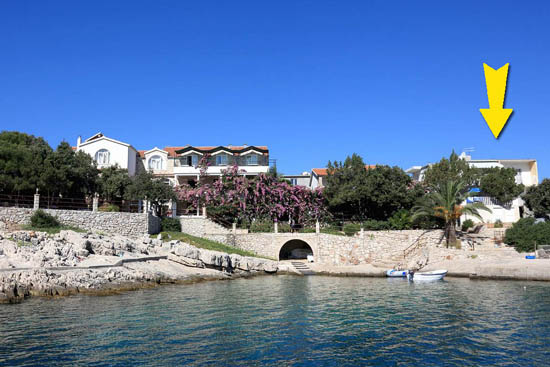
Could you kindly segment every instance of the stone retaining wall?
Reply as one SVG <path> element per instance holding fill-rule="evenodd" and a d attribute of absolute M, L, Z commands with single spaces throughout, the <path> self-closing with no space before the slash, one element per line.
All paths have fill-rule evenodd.
<path fill-rule="evenodd" d="M 160 219 L 150 214 L 142 213 L 106 212 L 100 212 L 69 210 L 44 209 L 44 211 L 56 217 L 63 224 L 78 227 L 82 229 L 94 231 L 100 231 L 111 234 L 118 234 L 130 237 L 139 237 L 148 234 L 154 234 L 160 232 Z M 5 207 L 0 209 L 0 226 L 15 224 L 21 225 L 30 223 L 30 218 L 34 211 L 34 209 Z"/>
<path fill-rule="evenodd" d="M 231 231 L 203 216 L 181 216 L 180 221 L 182 229 L 182 232 L 195 236 L 200 237 L 204 237 L 211 234 L 222 235 L 226 235 L 231 233 Z"/>
<path fill-rule="evenodd" d="M 421 247 L 435 246 L 442 239 L 443 231 L 439 230 L 367 231 L 352 237 L 319 233 L 241 233 L 226 229 L 213 222 L 205 217 L 181 217 L 182 232 L 216 241 L 264 256 L 279 260 L 280 249 L 289 241 L 297 239 L 306 242 L 312 249 L 316 263 L 341 266 L 374 263 L 396 264 L 404 260 L 403 254 L 406 249 L 417 240 L 422 241 Z"/>
<path fill-rule="evenodd" d="M 443 233 L 441 230 L 426 231 L 422 230 L 406 230 L 402 231 L 365 231 L 362 236 L 351 237 L 319 233 L 279 233 L 219 234 L 205 234 L 204 237 L 265 256 L 279 260 L 279 253 L 284 244 L 295 239 L 304 241 L 312 248 L 315 262 L 322 264 L 339 265 L 352 265 L 372 263 L 396 263 L 403 260 L 403 251 L 417 240 L 422 241 L 422 246 L 431 246 L 439 243 Z"/>

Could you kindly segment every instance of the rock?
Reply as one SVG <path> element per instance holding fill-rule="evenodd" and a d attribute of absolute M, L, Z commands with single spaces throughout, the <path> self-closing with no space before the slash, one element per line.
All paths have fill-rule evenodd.
<path fill-rule="evenodd" d="M 89 251 L 87 249 L 83 248 L 77 251 L 77 255 L 81 257 L 85 257 L 89 256 Z"/>

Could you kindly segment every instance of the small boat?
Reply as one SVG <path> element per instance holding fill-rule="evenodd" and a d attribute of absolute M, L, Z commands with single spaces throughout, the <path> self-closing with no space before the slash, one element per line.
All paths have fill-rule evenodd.
<path fill-rule="evenodd" d="M 442 280 L 447 273 L 449 271 L 445 270 L 434 270 L 436 271 L 420 272 L 412 272 L 414 271 L 409 272 L 407 276 L 410 281 L 429 281 Z"/>
<path fill-rule="evenodd" d="M 403 278 L 408 276 L 406 275 L 410 272 L 407 270 L 399 270 L 391 269 L 386 272 L 387 277 L 398 277 Z"/>

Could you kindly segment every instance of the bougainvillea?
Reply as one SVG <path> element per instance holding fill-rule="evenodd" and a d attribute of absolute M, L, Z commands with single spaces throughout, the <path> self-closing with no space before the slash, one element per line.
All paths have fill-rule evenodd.
<path fill-rule="evenodd" d="M 301 224 L 319 219 L 325 214 L 325 204 L 321 190 L 311 190 L 305 187 L 292 185 L 271 175 L 261 174 L 252 178 L 247 178 L 244 173 L 239 171 L 236 165 L 223 172 L 219 178 L 209 183 L 203 176 L 199 181 L 198 185 L 194 188 L 187 185 L 180 186 L 176 189 L 179 201 L 183 204 L 197 208 L 201 206 L 230 208 L 235 215 L 235 220 L 242 220 L 250 222 L 257 220 L 270 219 L 275 221 L 288 220 Z M 205 175 L 201 170 L 201 176 Z"/>

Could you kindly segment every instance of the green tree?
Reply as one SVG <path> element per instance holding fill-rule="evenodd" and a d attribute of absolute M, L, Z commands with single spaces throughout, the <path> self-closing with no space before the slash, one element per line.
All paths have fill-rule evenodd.
<path fill-rule="evenodd" d="M 12 194 L 32 195 L 38 187 L 41 191 L 48 189 L 48 184 L 44 177 L 44 163 L 53 153 L 52 149 L 44 139 L 27 134 L 13 131 L 3 131 L 0 135 L 0 192 Z"/>
<path fill-rule="evenodd" d="M 539 185 L 535 186 L 530 186 L 522 196 L 522 198 L 525 202 L 526 206 L 532 211 L 536 217 L 547 217 L 550 212 L 550 179 L 544 179 Z"/>
<path fill-rule="evenodd" d="M 112 203 L 116 200 L 122 200 L 125 196 L 126 190 L 132 182 L 126 169 L 122 169 L 116 165 L 101 169 L 98 181 L 98 192 L 101 197 L 108 202 Z"/>
<path fill-rule="evenodd" d="M 494 167 L 492 168 L 482 169 L 479 188 L 483 194 L 491 197 L 503 203 L 506 203 L 518 197 L 524 190 L 524 186 L 521 184 L 517 184 L 515 180 L 516 172 L 513 168 L 506 168 Z"/>
<path fill-rule="evenodd" d="M 330 210 L 333 214 L 342 214 L 357 219 L 366 219 L 387 220 L 395 212 L 402 209 L 410 209 L 418 198 L 424 193 L 421 186 L 413 184 L 411 179 L 401 168 L 378 165 L 374 168 L 367 169 L 362 158 L 358 154 L 354 154 L 342 163 L 334 162 L 328 164 L 328 174 L 324 191 Z"/>
<path fill-rule="evenodd" d="M 472 194 L 468 190 L 464 181 L 458 180 L 456 181 L 449 181 L 436 187 L 427 195 L 422 198 L 413 209 L 412 220 L 423 217 L 432 217 L 444 219 L 445 225 L 445 234 L 447 246 L 456 244 L 456 225 L 457 221 L 463 214 L 467 214 L 482 219 L 479 210 L 492 211 L 480 202 L 476 202 L 464 205 L 460 205 Z"/>
<path fill-rule="evenodd" d="M 447 158 L 443 158 L 437 163 L 432 165 L 426 170 L 423 182 L 430 189 L 435 189 L 445 184 L 449 181 L 456 181 L 460 180 L 464 183 L 466 187 L 473 187 L 477 186 L 479 178 L 479 173 L 478 169 L 469 165 L 466 160 L 462 159 L 453 151 L 447 160 Z"/>
<path fill-rule="evenodd" d="M 176 200 L 176 195 L 174 189 L 168 184 L 154 177 L 150 172 L 144 171 L 131 178 L 131 183 L 127 188 L 125 194 L 125 198 L 129 200 L 148 200 L 152 208 L 157 216 L 162 216 L 162 209 L 164 204 L 171 200 Z"/>
<path fill-rule="evenodd" d="M 393 167 L 377 165 L 375 168 L 371 168 L 366 171 L 366 185 L 365 189 L 366 197 L 367 214 L 368 218 L 379 220 L 387 220 L 395 213 L 404 209 L 411 209 L 415 202 L 425 193 L 421 185 L 414 185 L 411 178 L 400 168 L 395 166 Z"/>
<path fill-rule="evenodd" d="M 47 189 L 48 196 L 52 195 L 75 198 L 81 198 L 86 196 L 90 196 L 95 192 L 99 173 L 92 158 L 87 154 L 83 152 L 74 152 L 71 146 L 66 142 L 61 142 L 54 153 L 46 159 L 44 165 L 43 176 Z"/>
<path fill-rule="evenodd" d="M 323 192 L 327 200 L 330 213 L 339 213 L 357 217 L 357 219 L 366 218 L 367 214 L 366 189 L 366 180 L 367 174 L 364 161 L 360 156 L 354 153 L 346 158 L 344 162 L 328 162 L 327 169 L 328 174 Z"/>

